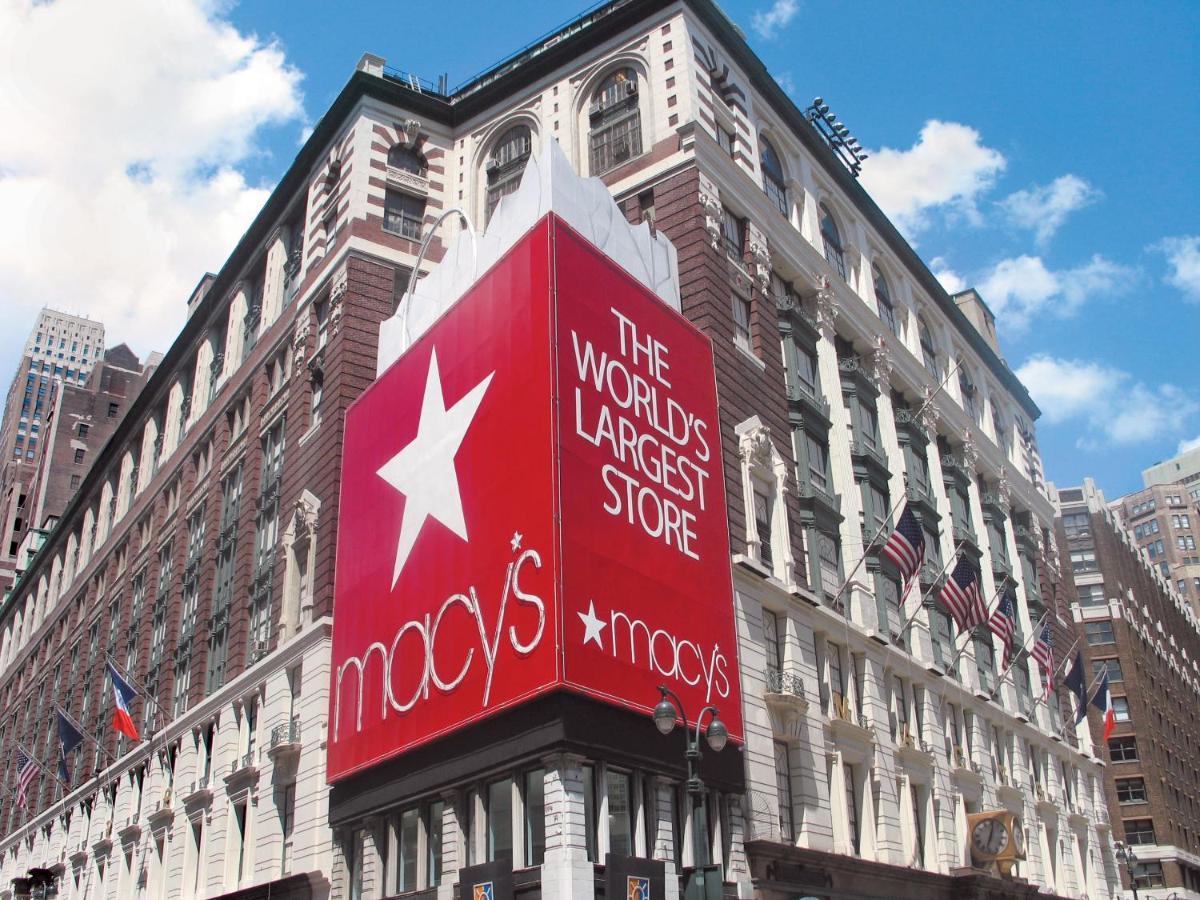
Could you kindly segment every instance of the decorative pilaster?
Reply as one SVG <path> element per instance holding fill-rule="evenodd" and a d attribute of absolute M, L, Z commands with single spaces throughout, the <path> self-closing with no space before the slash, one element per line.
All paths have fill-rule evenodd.
<path fill-rule="evenodd" d="M 721 220 L 722 211 L 718 188 L 710 178 L 702 172 L 699 175 L 699 200 L 705 219 L 705 228 L 709 235 L 711 245 L 715 249 L 719 249 L 722 243 Z"/>

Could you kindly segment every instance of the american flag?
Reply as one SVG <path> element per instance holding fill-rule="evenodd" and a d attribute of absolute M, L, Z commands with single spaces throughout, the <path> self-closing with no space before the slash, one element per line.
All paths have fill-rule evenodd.
<path fill-rule="evenodd" d="M 950 577 L 939 593 L 939 601 L 954 619 L 960 631 L 966 631 L 987 620 L 987 610 L 980 587 L 978 572 L 972 564 L 964 557 L 960 557 Z"/>
<path fill-rule="evenodd" d="M 28 804 L 28 790 L 40 768 L 36 761 L 22 749 L 18 747 L 16 759 L 18 770 L 16 800 L 17 806 L 25 808 Z"/>
<path fill-rule="evenodd" d="M 906 591 L 910 582 L 920 570 L 926 547 L 923 530 L 907 503 L 898 520 L 895 528 L 882 549 L 883 553 L 897 565 Z"/>
<path fill-rule="evenodd" d="M 1011 588 L 1005 590 L 999 603 L 989 620 L 989 628 L 1002 642 L 1004 647 L 1003 660 L 1003 666 L 1007 668 L 1011 661 L 1015 628 L 1015 612 Z"/>
<path fill-rule="evenodd" d="M 1031 654 L 1046 671 L 1046 691 L 1052 691 L 1054 686 L 1053 636 L 1049 621 L 1043 624 L 1032 650 Z"/>

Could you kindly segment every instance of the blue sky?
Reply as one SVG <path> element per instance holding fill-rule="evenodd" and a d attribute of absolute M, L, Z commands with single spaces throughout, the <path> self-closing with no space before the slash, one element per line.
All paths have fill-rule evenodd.
<path fill-rule="evenodd" d="M 1110 497 L 1139 487 L 1141 469 L 1200 436 L 1200 399 L 1195 348 L 1200 339 L 1200 184 L 1191 154 L 1200 137 L 1200 6 L 1193 3 L 1118 4 L 840 3 L 803 0 L 730 0 L 723 7 L 800 106 L 820 94 L 871 153 L 863 181 L 946 284 L 977 286 L 997 313 L 1005 356 L 1027 381 L 1044 411 L 1038 430 L 1049 478 L 1063 485 L 1093 474 Z M 408 5 L 374 2 L 341 5 L 255 0 L 240 3 L 64 0 L 37 4 L 25 0 L 0 8 L 0 79 L 17 87 L 0 98 L 0 116 L 18 125 L 0 139 L 0 303 L 20 326 L 0 337 L 0 372 L 10 372 L 35 309 L 45 303 L 105 319 L 111 342 L 127 338 L 136 350 L 163 349 L 181 323 L 187 293 L 205 268 L 216 268 L 292 158 L 306 130 L 336 96 L 364 50 L 386 56 L 389 65 L 456 84 L 581 11 L 582 6 L 522 2 L 442 4 L 413 13 Z M 80 71 L 105 72 L 107 78 L 79 79 Z"/>

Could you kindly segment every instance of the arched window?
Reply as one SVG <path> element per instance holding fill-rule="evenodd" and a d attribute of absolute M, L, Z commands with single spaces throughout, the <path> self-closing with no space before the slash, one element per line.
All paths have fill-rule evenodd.
<path fill-rule="evenodd" d="M 502 197 L 517 190 L 525 164 L 531 154 L 532 140 L 531 130 L 528 125 L 519 124 L 510 128 L 499 137 L 486 164 L 487 180 L 487 191 L 485 215 L 485 222 L 489 220 Z"/>
<path fill-rule="evenodd" d="M 765 137 L 760 137 L 761 161 L 763 175 L 763 189 L 767 196 L 774 202 L 785 217 L 788 215 L 788 202 L 785 181 L 782 164 L 774 148 Z"/>
<path fill-rule="evenodd" d="M 642 141 L 638 100 L 638 82 L 636 72 L 628 67 L 614 71 L 603 80 L 593 95 L 589 109 L 590 145 L 589 169 L 592 176 L 602 174 L 642 154 Z"/>
<path fill-rule="evenodd" d="M 930 331 L 924 319 L 919 317 L 918 321 L 919 341 L 924 365 L 927 371 L 936 379 L 940 381 L 941 377 L 936 348 Z"/>
<path fill-rule="evenodd" d="M 825 257 L 844 280 L 846 276 L 846 272 L 843 247 L 839 229 L 835 219 L 826 205 L 822 203 L 819 207 L 820 227 Z"/>
<path fill-rule="evenodd" d="M 1011 434 L 1006 424 L 1002 414 L 993 399 L 991 412 L 992 414 L 992 424 L 997 444 L 1002 450 L 1006 456 L 1011 454 L 1012 445 Z"/>
<path fill-rule="evenodd" d="M 389 150 L 387 162 L 388 166 L 422 177 L 426 177 L 427 169 L 426 161 L 422 155 L 413 149 L 397 144 Z"/>
<path fill-rule="evenodd" d="M 893 334 L 900 335 L 895 315 L 894 305 L 891 297 L 888 282 L 878 266 L 873 266 L 872 269 L 879 316 L 887 325 Z"/>

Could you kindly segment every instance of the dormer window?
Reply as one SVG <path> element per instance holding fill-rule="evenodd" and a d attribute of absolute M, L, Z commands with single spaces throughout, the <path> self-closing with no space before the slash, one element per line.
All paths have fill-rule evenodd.
<path fill-rule="evenodd" d="M 531 154 L 532 142 L 531 130 L 528 125 L 520 124 L 510 128 L 499 137 L 486 164 L 487 192 L 485 215 L 485 222 L 489 221 L 502 197 L 517 190 L 525 164 Z"/>
<path fill-rule="evenodd" d="M 589 110 L 589 144 L 590 150 L 589 165 L 590 175 L 601 175 L 642 154 L 642 140 L 638 100 L 639 86 L 636 71 L 627 67 L 614 71 L 603 80 L 593 95 Z"/>

